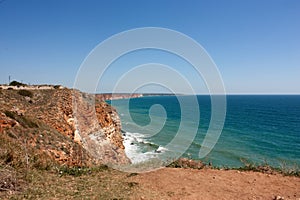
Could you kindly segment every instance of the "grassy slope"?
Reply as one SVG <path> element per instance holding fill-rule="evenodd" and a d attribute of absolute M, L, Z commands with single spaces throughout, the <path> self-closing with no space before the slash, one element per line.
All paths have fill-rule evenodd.
<path fill-rule="evenodd" d="M 70 167 L 62 166 L 54 162 L 45 154 L 41 154 L 33 148 L 29 148 L 4 134 L 0 134 L 0 199 L 4 198 L 19 199 L 92 199 L 125 199 L 132 195 L 133 190 L 135 189 L 137 184 L 129 180 L 130 174 L 120 172 L 110 169 L 105 166 L 99 166 L 86 168 Z"/>

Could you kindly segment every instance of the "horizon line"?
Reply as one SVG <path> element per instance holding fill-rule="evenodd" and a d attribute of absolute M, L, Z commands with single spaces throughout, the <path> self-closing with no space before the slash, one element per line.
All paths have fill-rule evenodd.
<path fill-rule="evenodd" d="M 153 94 L 160 95 L 158 94 L 165 95 L 300 95 L 300 93 L 227 93 L 223 94 L 219 93 L 212 94 L 208 93 L 200 93 L 190 94 L 178 93 L 176 94 L 172 93 L 154 92 L 136 92 L 132 93 L 128 92 L 96 92 L 93 94 L 147 94 Z"/>

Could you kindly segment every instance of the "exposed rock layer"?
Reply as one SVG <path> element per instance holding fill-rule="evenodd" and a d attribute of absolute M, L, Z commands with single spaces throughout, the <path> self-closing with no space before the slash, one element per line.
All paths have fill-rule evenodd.
<path fill-rule="evenodd" d="M 93 96 L 70 89 L 30 90 L 33 96 L 22 96 L 20 92 L 16 90 L 8 90 L 2 89 L 0 99 L 0 134 L 12 134 L 18 137 L 25 137 L 25 134 L 20 134 L 26 132 L 26 140 L 31 146 L 36 147 L 45 152 L 51 157 L 61 163 L 69 165 L 85 165 L 93 163 L 103 163 L 107 164 L 124 163 L 129 163 L 129 159 L 125 156 L 124 147 L 122 141 L 120 120 L 115 109 L 103 101 L 94 100 Z M 74 113 L 73 102 L 75 96 L 75 100 L 77 107 Z"/>

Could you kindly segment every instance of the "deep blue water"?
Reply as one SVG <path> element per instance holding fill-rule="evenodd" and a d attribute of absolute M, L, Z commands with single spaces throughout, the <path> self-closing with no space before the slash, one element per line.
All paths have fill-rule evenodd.
<path fill-rule="evenodd" d="M 217 143 L 211 152 L 202 160 L 206 162 L 210 162 L 215 166 L 239 167 L 243 165 L 243 162 L 249 162 L 257 164 L 264 164 L 265 162 L 275 167 L 279 167 L 285 165 L 293 167 L 295 165 L 300 166 L 300 95 L 230 95 L 226 97 L 227 101 L 227 107 L 225 123 L 220 137 Z M 123 130 L 127 132 L 126 135 L 125 147 L 130 158 L 135 161 L 142 161 L 166 149 L 163 148 L 170 143 L 177 133 L 181 120 L 187 120 L 183 129 L 186 134 L 190 134 L 195 126 L 197 126 L 197 131 L 196 136 L 182 156 L 198 159 L 198 154 L 209 125 L 211 114 L 211 103 L 210 96 L 197 96 L 198 103 L 200 108 L 200 123 L 195 118 L 193 114 L 195 110 L 193 104 L 189 104 L 181 105 L 175 96 L 156 96 L 130 99 L 130 100 L 116 100 L 110 102 L 117 110 L 121 118 Z M 181 109 L 189 110 L 190 116 L 183 116 Z M 158 104 L 164 107 L 164 111 L 155 106 L 150 110 L 151 106 Z M 159 128 L 165 118 L 166 120 L 161 130 Z M 149 113 L 149 109 L 152 116 L 152 122 Z M 147 126 L 151 121 L 153 126 Z M 126 104 L 129 101 L 129 108 Z M 192 97 L 185 96 L 187 99 Z M 129 113 L 125 112 L 129 109 Z"/>

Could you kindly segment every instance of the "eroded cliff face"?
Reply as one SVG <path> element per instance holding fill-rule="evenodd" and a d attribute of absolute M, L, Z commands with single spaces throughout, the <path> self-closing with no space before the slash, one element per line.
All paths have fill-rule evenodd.
<path fill-rule="evenodd" d="M 32 96 L 25 95 L 16 90 L 8 90 L 2 89 L 0 99 L 0 134 L 12 134 L 19 138 L 26 139 L 26 144 L 36 147 L 47 154 L 54 159 L 63 164 L 72 165 L 89 165 L 97 163 L 111 164 L 124 163 L 130 163 L 129 159 L 126 157 L 123 144 L 123 139 L 121 135 L 121 124 L 116 110 L 106 103 L 102 101 L 94 101 L 93 96 L 74 90 L 67 89 L 31 90 Z"/>
<path fill-rule="evenodd" d="M 126 157 L 123 144 L 123 139 L 121 135 L 121 123 L 116 110 L 106 103 L 102 101 L 95 100 L 93 95 L 73 91 L 73 99 L 75 127 L 75 139 L 77 135 L 84 148 L 88 150 L 93 157 L 99 158 L 107 164 L 125 164 L 130 162 L 128 158 Z"/>

